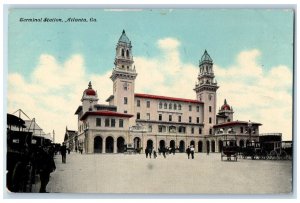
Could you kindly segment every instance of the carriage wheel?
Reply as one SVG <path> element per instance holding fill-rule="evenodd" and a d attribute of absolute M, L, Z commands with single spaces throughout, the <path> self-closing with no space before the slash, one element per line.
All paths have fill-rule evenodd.
<path fill-rule="evenodd" d="M 274 150 L 272 150 L 269 155 L 269 159 L 272 160 L 276 160 L 277 158 L 277 152 Z"/>
<path fill-rule="evenodd" d="M 287 159 L 287 153 L 283 150 L 281 150 L 280 156 L 279 154 L 280 159 L 285 160 Z"/>

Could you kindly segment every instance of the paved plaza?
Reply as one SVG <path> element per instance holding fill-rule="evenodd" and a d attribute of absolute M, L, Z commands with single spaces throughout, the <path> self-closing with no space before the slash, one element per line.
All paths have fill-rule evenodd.
<path fill-rule="evenodd" d="M 131 155 L 119 154 L 86 154 L 72 153 L 67 156 L 67 164 L 61 164 L 61 155 L 56 155 L 55 160 L 57 168 L 55 172 L 51 174 L 50 182 L 47 187 L 47 191 L 58 193 L 154 193 L 177 193 L 185 194 L 189 193 L 198 194 L 275 194 L 290 193 L 292 190 L 292 161 L 281 161 L 238 159 L 238 162 L 221 161 L 219 152 L 207 155 L 203 153 L 195 153 L 195 159 L 187 159 L 186 154 L 182 154 L 168 155 L 166 159 L 159 155 L 156 159 L 146 159 L 144 154 Z M 38 185 L 35 185 L 33 189 L 38 192 Z"/>

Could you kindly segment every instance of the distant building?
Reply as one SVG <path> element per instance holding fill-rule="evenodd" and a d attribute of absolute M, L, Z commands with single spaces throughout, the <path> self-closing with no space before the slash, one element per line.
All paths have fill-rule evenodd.
<path fill-rule="evenodd" d="M 64 142 L 63 142 L 66 146 L 68 148 L 72 151 L 76 151 L 74 150 L 78 149 L 79 145 L 78 138 L 78 132 L 73 130 L 68 130 L 66 126 L 66 130 L 64 138 Z"/>
<path fill-rule="evenodd" d="M 200 60 L 199 65 L 199 72 L 194 90 L 196 99 L 189 99 L 165 96 L 153 95 L 135 92 L 135 81 L 137 74 L 134 64 L 132 52 L 132 46 L 130 41 L 123 30 L 116 47 L 115 66 L 110 77 L 113 83 L 113 94 L 105 101 L 109 104 L 98 104 L 98 94 L 92 87 L 91 81 L 83 93 L 81 101 L 82 103 L 77 109 L 75 113 L 78 117 L 78 143 L 83 146 L 85 153 L 122 153 L 124 148 L 124 144 L 131 144 L 136 148 L 154 147 L 156 149 L 168 146 L 177 148 L 180 152 L 184 152 L 188 146 L 193 145 L 196 152 L 205 152 L 208 150 L 212 152 L 217 152 L 221 149 L 220 144 L 222 140 L 235 137 L 238 141 L 238 145 L 250 141 L 250 131 L 252 140 L 258 140 L 259 129 L 260 123 L 251 123 L 251 128 L 248 122 L 237 121 L 233 121 L 233 111 L 226 101 L 217 114 L 216 109 L 217 89 L 219 88 L 215 79 L 213 68 L 213 62 L 206 49 Z"/>

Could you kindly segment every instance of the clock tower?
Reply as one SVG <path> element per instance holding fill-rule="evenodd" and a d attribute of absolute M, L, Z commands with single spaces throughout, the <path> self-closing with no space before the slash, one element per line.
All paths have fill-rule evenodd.
<path fill-rule="evenodd" d="M 116 52 L 114 64 L 115 66 L 110 77 L 113 82 L 113 105 L 117 106 L 117 111 L 121 113 L 126 113 L 134 115 L 134 97 L 135 81 L 137 74 L 135 69 L 132 52 L 132 47 L 131 42 L 127 36 L 124 30 L 123 31 L 116 46 Z"/>

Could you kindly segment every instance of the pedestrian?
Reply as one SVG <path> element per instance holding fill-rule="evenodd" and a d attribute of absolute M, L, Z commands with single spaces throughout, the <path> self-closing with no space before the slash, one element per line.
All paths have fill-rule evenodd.
<path fill-rule="evenodd" d="M 66 163 L 66 150 L 67 152 L 66 146 L 67 145 L 63 144 L 60 149 L 60 152 L 62 156 L 62 163 Z"/>
<path fill-rule="evenodd" d="M 188 160 L 190 157 L 190 152 L 191 154 L 190 147 L 189 145 L 188 148 L 186 150 L 187 156 L 188 154 Z"/>
<path fill-rule="evenodd" d="M 81 147 L 79 147 L 79 150 L 82 155 L 83 149 L 82 147 Z"/>
<path fill-rule="evenodd" d="M 153 147 L 153 154 L 155 160 L 157 156 L 157 153 L 155 149 Z"/>
<path fill-rule="evenodd" d="M 39 175 L 40 175 L 40 179 L 41 183 L 39 192 L 42 193 L 46 193 L 46 187 L 49 181 L 50 176 L 50 172 L 51 173 L 56 170 L 56 168 L 52 155 L 48 153 L 47 147 L 40 147 L 38 151 L 37 158 L 37 163 Z"/>
<path fill-rule="evenodd" d="M 164 158 L 166 158 L 166 154 L 167 148 L 164 147 L 163 146 L 162 151 Z"/>
<path fill-rule="evenodd" d="M 145 148 L 146 159 L 147 157 L 148 159 L 148 148 Z"/>
<path fill-rule="evenodd" d="M 193 144 L 190 149 L 190 151 L 192 159 L 194 159 L 194 149 L 195 151 Z"/>
<path fill-rule="evenodd" d="M 152 152 L 152 148 L 149 148 L 148 151 L 150 158 L 151 159 Z"/>
<path fill-rule="evenodd" d="M 173 155 L 175 155 L 175 147 L 173 147 L 172 150 L 173 151 Z"/>
<path fill-rule="evenodd" d="M 209 155 L 209 147 L 207 150 L 207 155 Z"/>

